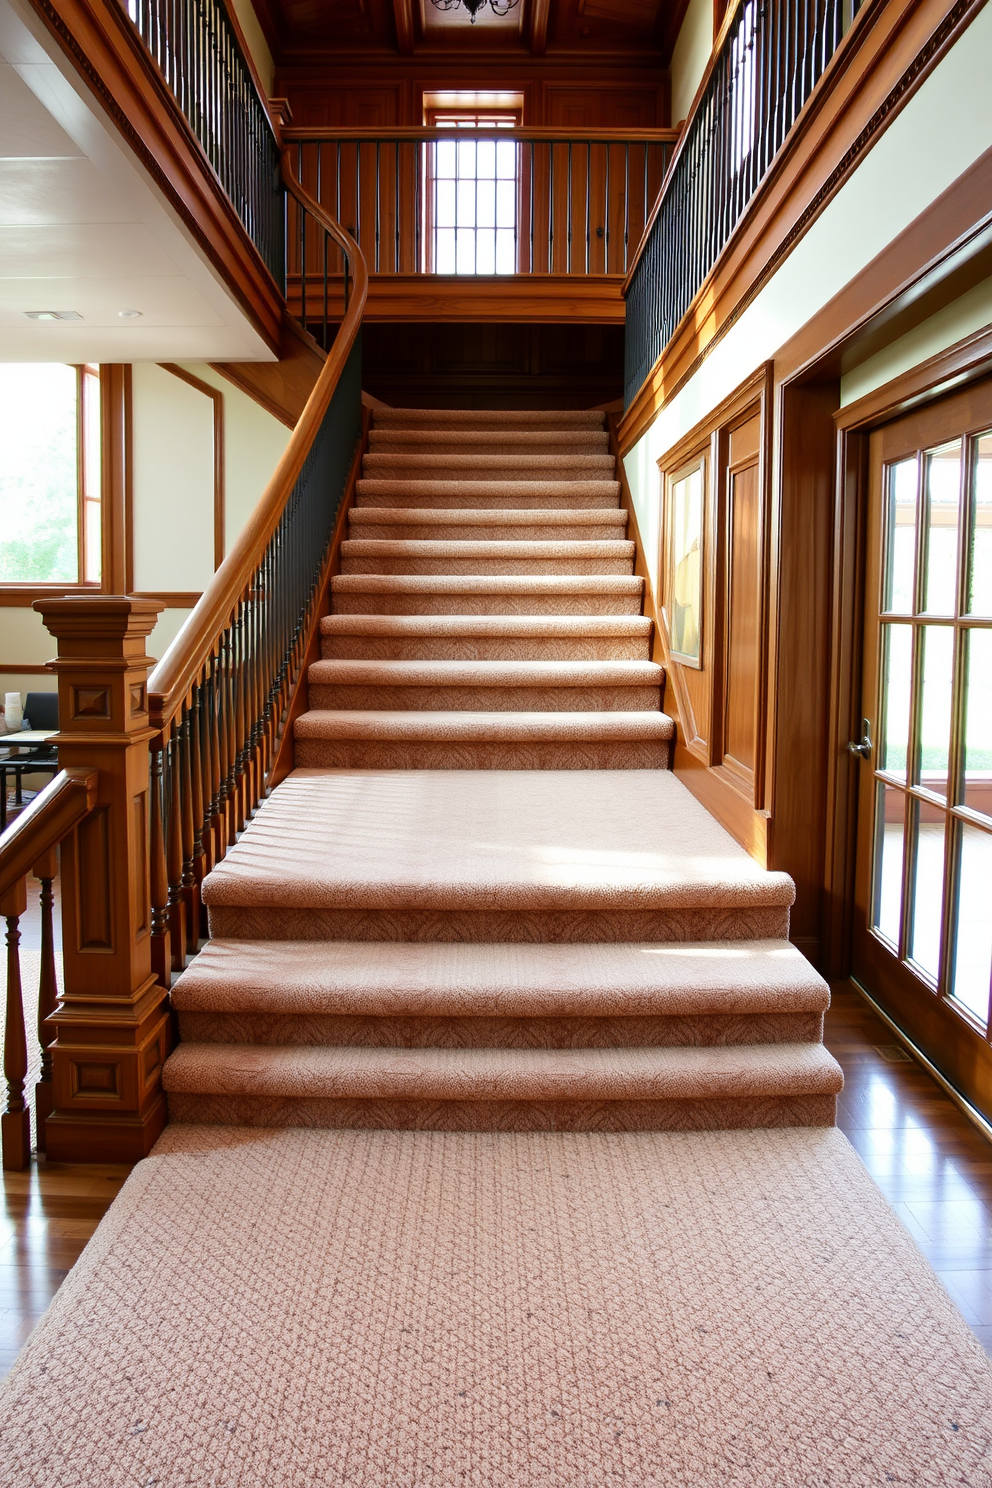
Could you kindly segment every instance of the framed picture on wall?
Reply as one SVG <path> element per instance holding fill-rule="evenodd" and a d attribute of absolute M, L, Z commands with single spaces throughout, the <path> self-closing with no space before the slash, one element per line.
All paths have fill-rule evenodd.
<path fill-rule="evenodd" d="M 672 658 L 683 665 L 702 669 L 702 615 L 704 460 L 671 481 L 669 502 L 671 542 L 670 546 L 669 617 Z"/>

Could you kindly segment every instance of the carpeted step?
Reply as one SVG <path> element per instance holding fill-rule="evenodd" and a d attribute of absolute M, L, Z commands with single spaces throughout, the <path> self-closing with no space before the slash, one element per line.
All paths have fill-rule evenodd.
<path fill-rule="evenodd" d="M 295 762 L 301 768 L 367 769 L 520 770 L 622 770 L 667 768 L 674 723 L 661 712 L 482 712 L 315 710 L 302 714 L 295 722 Z"/>
<path fill-rule="evenodd" d="M 578 481 L 467 481 L 360 479 L 356 486 L 356 508 L 430 508 L 435 510 L 481 508 L 488 510 L 524 509 L 612 509 L 618 507 L 620 498 L 620 483 L 612 480 Z"/>
<path fill-rule="evenodd" d="M 753 1126 L 758 1109 L 764 1126 L 831 1125 L 844 1078 L 834 1058 L 818 1043 L 717 1046 L 559 1049 L 372 1048 L 363 1046 L 299 1047 L 181 1043 L 163 1067 L 163 1083 L 175 1121 L 275 1126 L 377 1126 L 434 1130 L 699 1130 Z"/>
<path fill-rule="evenodd" d="M 390 575 L 348 574 L 331 578 L 332 611 L 337 614 L 401 615 L 565 615 L 641 615 L 644 579 L 630 575 L 542 575 L 528 576 L 476 575 Z"/>
<path fill-rule="evenodd" d="M 508 541 L 535 541 L 540 542 L 625 540 L 628 514 L 618 508 L 607 510 L 523 510 L 380 508 L 354 508 L 349 514 L 349 540 Z"/>
<path fill-rule="evenodd" d="M 498 429 L 480 430 L 459 429 L 437 430 L 419 430 L 388 428 L 372 428 L 369 438 L 370 453 L 492 454 L 503 455 L 517 454 L 566 455 L 602 454 L 608 451 L 608 434 L 604 431 L 588 430 L 518 429 L 511 420 Z"/>
<path fill-rule="evenodd" d="M 323 617 L 320 625 L 322 659 L 413 660 L 650 660 L 651 620 L 641 616 L 402 616 L 380 615 L 356 616 L 336 614 Z"/>
<path fill-rule="evenodd" d="M 373 428 L 487 429 L 501 428 L 508 424 L 517 427 L 528 427 L 553 430 L 571 428 L 605 429 L 605 413 L 597 410 L 535 411 L 419 409 L 385 408 L 374 411 Z"/>
<path fill-rule="evenodd" d="M 503 576 L 572 574 L 577 575 L 632 575 L 635 543 L 621 540 L 548 542 L 478 541 L 417 541 L 361 539 L 344 541 L 341 546 L 341 571 L 346 574 L 363 573 L 426 575 L 489 574 Z"/>
<path fill-rule="evenodd" d="M 315 709 L 406 709 L 438 711 L 658 711 L 664 670 L 653 662 L 539 661 L 329 661 L 312 663 L 308 675 L 310 706 Z"/>
<path fill-rule="evenodd" d="M 686 945 L 476 945 L 345 942 L 268 942 L 212 940 L 173 985 L 172 996 L 183 1041 L 283 1045 L 328 1044 L 379 1047 L 667 1047 L 819 1041 L 830 989 L 787 940 Z"/>
<path fill-rule="evenodd" d="M 749 940 L 786 937 L 794 887 L 788 875 L 762 870 L 668 770 L 596 771 L 296 770 L 265 800 L 238 841 L 202 884 L 213 937 L 259 940 L 482 941 L 537 942 Z"/>
<path fill-rule="evenodd" d="M 611 480 L 615 479 L 615 461 L 610 454 L 585 455 L 411 454 L 387 454 L 369 453 L 363 459 L 363 474 L 367 477 L 410 479 L 509 481 L 544 479 L 561 481 L 572 479 L 584 481 L 600 479 Z"/>

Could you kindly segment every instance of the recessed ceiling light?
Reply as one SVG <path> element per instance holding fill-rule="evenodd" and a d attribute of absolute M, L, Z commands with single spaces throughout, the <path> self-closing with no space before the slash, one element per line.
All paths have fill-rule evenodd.
<path fill-rule="evenodd" d="M 142 312 L 135 310 L 121 310 L 117 312 L 119 317 L 127 319 L 136 318 L 141 318 Z"/>
<path fill-rule="evenodd" d="M 83 319 L 82 315 L 77 312 L 71 311 L 38 310 L 23 312 L 27 318 L 38 321 L 79 321 Z"/>

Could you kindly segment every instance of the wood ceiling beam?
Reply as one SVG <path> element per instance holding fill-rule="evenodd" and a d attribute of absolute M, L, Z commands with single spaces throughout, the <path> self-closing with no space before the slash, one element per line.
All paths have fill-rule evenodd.
<path fill-rule="evenodd" d="M 546 49 L 550 7 L 550 0 L 528 0 L 527 27 L 527 41 L 529 50 L 532 56 L 543 56 Z"/>
<path fill-rule="evenodd" d="M 411 55 L 413 51 L 415 34 L 414 21 L 414 0 L 393 0 L 393 7 L 398 50 L 401 55 Z"/>

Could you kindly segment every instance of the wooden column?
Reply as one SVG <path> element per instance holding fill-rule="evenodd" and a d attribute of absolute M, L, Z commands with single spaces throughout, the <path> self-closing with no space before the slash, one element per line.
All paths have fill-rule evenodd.
<path fill-rule="evenodd" d="M 82 766 L 99 770 L 97 805 L 61 846 L 64 993 L 51 1021 L 57 1034 L 51 1047 L 53 1110 L 46 1123 L 46 1154 L 53 1161 L 134 1161 L 147 1153 L 166 1122 L 160 1071 L 168 1050 L 167 990 L 152 971 L 149 863 L 150 729 L 147 710 L 147 675 L 154 663 L 145 652 L 146 639 L 164 605 L 156 601 L 119 596 L 80 595 L 41 600 L 35 606 L 57 641 L 60 731 L 57 739 L 60 767 Z"/>

